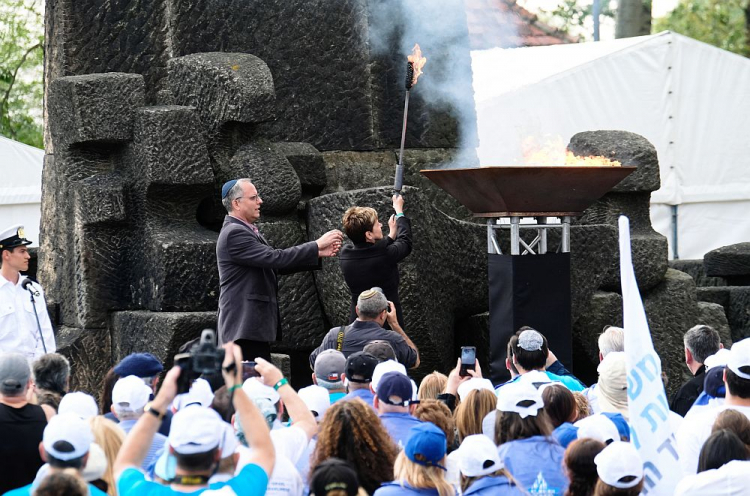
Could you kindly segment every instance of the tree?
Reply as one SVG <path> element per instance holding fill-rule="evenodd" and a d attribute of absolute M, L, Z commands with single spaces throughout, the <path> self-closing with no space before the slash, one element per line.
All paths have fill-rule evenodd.
<path fill-rule="evenodd" d="M 592 39 L 591 35 L 593 22 L 593 2 L 590 0 L 561 0 L 553 10 L 540 9 L 540 17 L 544 22 L 557 28 L 566 33 L 579 37 L 582 41 Z M 615 11 L 612 7 L 612 0 L 600 0 L 600 16 L 613 19 L 615 18 Z"/>
<path fill-rule="evenodd" d="M 730 51 L 746 56 L 750 56 L 750 49 L 748 45 L 748 19 L 750 19 L 750 6 L 748 0 L 681 0 L 677 7 L 669 14 L 663 18 L 654 20 L 654 31 L 670 30 Z"/>
<path fill-rule="evenodd" d="M 625 38 L 651 34 L 652 0 L 619 0 L 617 9 L 615 38 Z"/>
<path fill-rule="evenodd" d="M 43 54 L 44 38 L 43 0 L 0 0 L 0 134 L 36 147 L 43 147 L 42 115 L 43 95 Z"/>

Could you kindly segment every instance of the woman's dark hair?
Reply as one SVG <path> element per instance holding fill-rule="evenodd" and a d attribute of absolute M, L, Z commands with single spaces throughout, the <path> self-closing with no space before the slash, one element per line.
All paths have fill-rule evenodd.
<path fill-rule="evenodd" d="M 750 420 L 742 413 L 736 410 L 730 408 L 721 412 L 717 417 L 712 428 L 712 433 L 722 429 L 729 430 L 736 434 L 745 445 L 750 449 Z"/>
<path fill-rule="evenodd" d="M 712 433 L 705 442 L 700 452 L 698 463 L 698 472 L 719 468 L 730 461 L 735 460 L 748 460 L 748 450 L 746 446 L 738 436 L 732 431 L 725 429 L 721 429 Z"/>
<path fill-rule="evenodd" d="M 540 409 L 535 416 L 530 415 L 523 419 L 518 413 L 498 411 L 496 415 L 495 430 L 495 444 L 499 446 L 504 443 L 516 440 L 525 439 L 535 436 L 550 436 L 553 430 L 547 415 L 544 409 Z"/>
<path fill-rule="evenodd" d="M 598 478 L 597 469 L 593 459 L 605 448 L 605 444 L 600 441 L 590 438 L 584 438 L 573 441 L 566 450 L 564 456 L 564 467 L 570 481 L 567 491 L 565 492 L 565 496 L 589 496 L 593 494 Z"/>
<path fill-rule="evenodd" d="M 183 454 L 175 453 L 174 455 L 178 466 L 183 469 L 192 472 L 203 472 L 211 470 L 217 464 L 216 453 L 219 448 L 215 448 L 210 451 L 192 454 Z"/>
<path fill-rule="evenodd" d="M 317 444 L 310 463 L 310 474 L 319 464 L 332 457 L 340 458 L 350 463 L 356 471 L 361 485 L 371 495 L 382 483 L 392 481 L 394 477 L 394 464 L 398 450 L 378 416 L 371 407 L 359 399 L 347 401 L 340 401 L 332 405 L 327 411 L 320 425 Z"/>
<path fill-rule="evenodd" d="M 114 372 L 114 368 L 110 368 L 108 372 L 105 375 L 103 381 L 103 385 L 99 403 L 101 410 L 101 414 L 105 415 L 111 411 L 112 399 L 112 391 L 116 382 L 120 379 L 120 375 Z"/>
<path fill-rule="evenodd" d="M 541 392 L 544 404 L 544 410 L 547 414 L 554 430 L 565 422 L 575 422 L 577 415 L 577 404 L 572 392 L 568 388 L 561 384 L 552 384 L 545 387 Z"/>

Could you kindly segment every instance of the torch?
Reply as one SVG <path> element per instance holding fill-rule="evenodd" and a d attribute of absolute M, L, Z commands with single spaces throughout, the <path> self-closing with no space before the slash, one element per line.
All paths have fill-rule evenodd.
<path fill-rule="evenodd" d="M 399 196 L 403 185 L 403 157 L 405 142 L 409 101 L 410 91 L 413 86 L 416 85 L 419 77 L 422 73 L 422 69 L 426 62 L 426 58 L 422 57 L 421 49 L 416 43 L 411 54 L 407 58 L 407 68 L 405 82 L 405 87 L 406 91 L 400 150 L 398 163 L 396 169 L 394 184 L 394 193 Z"/>

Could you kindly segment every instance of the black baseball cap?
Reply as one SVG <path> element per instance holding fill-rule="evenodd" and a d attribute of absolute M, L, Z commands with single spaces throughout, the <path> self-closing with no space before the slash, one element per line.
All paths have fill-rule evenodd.
<path fill-rule="evenodd" d="M 350 463 L 338 458 L 332 457 L 319 464 L 312 473 L 310 477 L 310 494 L 314 496 L 327 496 L 330 492 L 337 491 L 342 491 L 348 496 L 356 496 L 359 490 L 359 482 L 356 472 Z"/>
<path fill-rule="evenodd" d="M 373 374 L 375 368 L 379 362 L 377 358 L 369 353 L 362 351 L 353 353 L 346 359 L 345 370 L 346 377 L 350 382 L 361 383 L 371 383 Z"/>

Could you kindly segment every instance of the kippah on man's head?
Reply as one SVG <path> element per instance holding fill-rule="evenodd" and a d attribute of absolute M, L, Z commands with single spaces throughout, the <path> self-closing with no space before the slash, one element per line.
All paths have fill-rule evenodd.
<path fill-rule="evenodd" d="M 221 196 L 222 199 L 226 198 L 232 188 L 236 185 L 239 180 L 238 179 L 234 179 L 224 183 L 222 187 Z"/>

